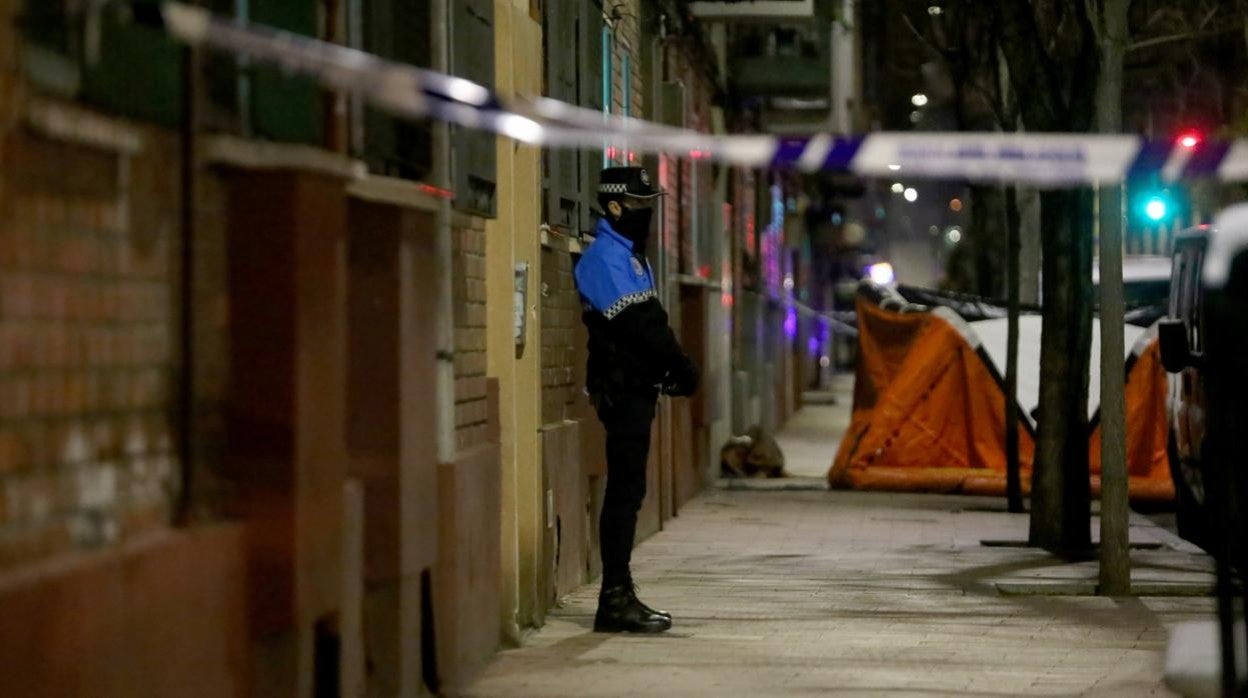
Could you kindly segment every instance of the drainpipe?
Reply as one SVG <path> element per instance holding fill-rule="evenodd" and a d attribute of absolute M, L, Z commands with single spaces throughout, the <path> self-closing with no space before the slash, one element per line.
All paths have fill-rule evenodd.
<path fill-rule="evenodd" d="M 666 44 L 667 40 L 666 13 L 659 11 L 659 35 L 651 40 L 650 80 L 652 97 L 648 105 L 654 121 L 661 118 L 663 86 L 666 75 Z M 671 275 L 669 269 L 669 257 L 667 249 L 666 203 L 660 203 L 657 234 L 658 239 L 657 252 L 659 291 L 661 304 L 671 313 Z M 668 398 L 660 407 L 659 433 L 661 462 L 671 464 L 674 453 L 671 404 Z M 676 497 L 673 485 L 665 480 L 665 468 L 659 467 L 660 510 L 664 499 L 669 500 L 672 514 L 676 511 Z M 660 520 L 660 529 L 665 528 L 662 514 Z M 656 161 L 656 166 L 663 160 L 661 153 Z M 658 171 L 653 175 L 658 178 Z"/>
<path fill-rule="evenodd" d="M 437 459 L 440 464 L 454 463 L 456 452 L 454 413 L 454 333 L 453 314 L 451 202 L 447 197 L 440 197 L 434 225 L 437 278 L 437 315 L 436 338 L 437 376 L 436 382 L 437 416 Z M 431 5 L 431 26 L 432 70 L 446 74 L 450 73 L 450 0 L 434 0 Z M 445 191 L 451 190 L 451 148 L 449 126 L 445 121 L 432 121 L 432 184 Z"/>
<path fill-rule="evenodd" d="M 193 310 L 194 264 L 193 243 L 194 239 L 195 159 L 196 132 L 198 127 L 197 96 L 198 91 L 196 50 L 188 45 L 181 50 L 182 93 L 179 137 L 180 155 L 180 238 L 179 261 L 181 275 L 179 287 L 179 302 L 180 306 L 179 328 L 180 370 L 178 375 L 176 420 L 180 483 L 179 495 L 174 507 L 174 524 L 189 525 L 192 517 L 194 397 L 194 341 Z"/>

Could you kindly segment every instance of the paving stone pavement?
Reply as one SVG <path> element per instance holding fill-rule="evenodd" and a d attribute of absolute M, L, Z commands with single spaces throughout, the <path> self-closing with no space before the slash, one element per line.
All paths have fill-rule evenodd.
<path fill-rule="evenodd" d="M 1068 564 L 1034 549 L 982 546 L 982 539 L 1025 539 L 1028 517 L 1003 512 L 1003 503 L 992 499 L 924 495 L 788 490 L 709 490 L 636 551 L 634 568 L 644 601 L 675 614 L 674 629 L 661 636 L 602 635 L 591 631 L 597 588 L 593 583 L 571 593 L 521 648 L 502 652 L 477 681 L 456 694 L 468 696 L 1083 695 L 1106 696 L 1170 695 L 1160 681 L 1167 624 L 1209 616 L 1213 604 L 1208 598 L 1170 597 L 1108 599 L 1092 596 L 1000 595 L 997 583 L 1065 584 L 1096 579 L 1095 562 Z M 1210 582 L 1208 559 L 1138 515 L 1133 519 L 1132 540 L 1162 543 L 1159 549 L 1133 551 L 1134 581 L 1191 587 Z"/>
<path fill-rule="evenodd" d="M 828 390 L 817 394 L 806 393 L 807 406 L 791 417 L 776 438 L 786 457 L 786 471 L 795 478 L 816 480 L 821 485 L 825 480 L 840 440 L 848 429 L 852 415 L 853 374 L 841 374 L 831 378 Z"/>

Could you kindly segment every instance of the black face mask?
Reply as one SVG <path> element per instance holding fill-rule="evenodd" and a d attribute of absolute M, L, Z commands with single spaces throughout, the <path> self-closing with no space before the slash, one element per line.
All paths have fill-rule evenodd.
<path fill-rule="evenodd" d="M 649 207 L 631 209 L 625 207 L 615 222 L 613 227 L 622 235 L 634 243 L 635 249 L 643 248 L 649 235 L 653 209 Z"/>

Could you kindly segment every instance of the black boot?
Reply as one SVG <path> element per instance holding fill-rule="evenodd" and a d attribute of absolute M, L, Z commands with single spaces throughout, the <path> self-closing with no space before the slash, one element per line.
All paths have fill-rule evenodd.
<path fill-rule="evenodd" d="M 657 610 L 650 607 L 639 599 L 636 594 L 638 589 L 636 584 L 629 585 L 633 602 L 652 615 L 663 617 L 670 623 L 672 619 L 672 615 L 668 612 L 661 610 Z"/>
<path fill-rule="evenodd" d="M 652 613 L 637 600 L 631 584 L 605 586 L 600 593 L 598 608 L 594 624 L 594 632 L 662 633 L 672 627 L 670 618 Z"/>

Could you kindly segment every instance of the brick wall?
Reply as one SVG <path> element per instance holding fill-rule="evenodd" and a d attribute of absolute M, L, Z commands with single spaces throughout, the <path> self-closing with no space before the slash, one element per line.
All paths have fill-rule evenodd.
<path fill-rule="evenodd" d="M 174 391 L 176 244 L 178 195 L 167 172 L 177 170 L 168 139 L 149 133 L 143 151 L 135 159 L 13 131 L 7 135 L 3 168 L 23 175 L 10 181 L 3 192 L 6 214 L 0 222 L 0 360 L 0 472 L 0 557 L 9 562 L 69 547 L 112 543 L 131 532 L 158 525 L 167 518 L 171 492 L 176 488 L 173 428 L 169 410 Z"/>
<path fill-rule="evenodd" d="M 552 236 L 552 243 L 542 249 L 541 299 L 542 383 L 542 424 L 554 424 L 573 418 L 573 404 L 584 382 L 584 376 L 575 372 L 576 358 L 575 330 L 580 321 L 580 303 L 572 275 L 572 259 L 564 238 Z"/>
<path fill-rule="evenodd" d="M 191 489 L 195 520 L 212 519 L 224 509 L 232 494 L 224 488 L 226 480 L 220 476 L 225 457 L 226 427 L 226 393 L 229 375 L 229 311 L 227 265 L 227 235 L 228 213 L 227 197 L 221 178 L 212 170 L 200 170 L 196 180 L 194 239 L 192 252 L 194 267 L 192 294 L 194 356 L 192 450 L 193 467 Z"/>
<path fill-rule="evenodd" d="M 630 67 L 629 116 L 639 117 L 643 115 L 645 87 L 645 79 L 641 72 L 640 52 L 645 49 L 640 42 L 637 18 L 640 16 L 639 0 L 625 0 L 617 5 L 622 17 L 615 26 L 612 56 L 612 114 L 624 116 L 624 57 L 628 54 Z M 640 164 L 640 155 L 630 164 L 627 150 L 619 148 L 613 161 L 616 165 Z"/>
<path fill-rule="evenodd" d="M 485 220 L 480 218 L 456 215 L 453 224 L 453 290 L 455 341 L 455 402 L 457 447 L 461 451 L 470 446 L 486 442 L 488 432 L 488 417 L 486 371 L 485 248 Z"/>
<path fill-rule="evenodd" d="M 693 232 L 695 184 L 692 170 L 696 164 L 699 168 L 696 186 L 698 194 L 698 225 L 700 234 L 708 234 L 708 203 L 713 195 L 713 170 L 704 160 L 700 163 L 686 159 L 666 158 L 667 180 L 673 195 L 668 197 L 665 213 L 669 222 L 669 252 L 679 254 L 678 270 L 684 274 L 697 274 L 701 265 L 706 263 L 697 247 L 699 243 Z M 677 42 L 665 52 L 666 69 L 671 79 L 683 82 L 686 92 L 684 122 L 686 128 L 706 132 L 711 131 L 711 96 L 709 83 L 689 59 L 689 46 Z"/>
<path fill-rule="evenodd" d="M 17 59 L 17 43 L 6 7 L 0 15 L 0 397 L 0 568 L 58 552 L 114 544 L 137 532 L 166 525 L 179 488 L 175 422 L 178 376 L 179 149 L 174 133 L 106 118 L 102 127 L 138 135 L 142 146 L 135 154 L 78 141 L 91 127 L 71 128 L 57 137 L 43 135 L 29 109 L 32 101 Z M 226 346 L 222 199 L 213 176 L 204 175 L 197 203 L 201 235 L 196 242 L 195 320 L 197 421 L 195 443 L 206 474 L 219 464 Z M 44 106 L 66 114 L 83 112 L 75 105 L 41 101 Z"/>
<path fill-rule="evenodd" d="M 15 103 L 18 96 L 18 60 L 17 25 L 13 16 L 16 11 L 15 3 L 4 0 L 0 5 L 0 158 L 3 157 L 8 133 L 13 128 L 16 117 L 15 110 L 10 106 Z M 4 169 L 0 169 L 0 196 L 2 194 L 8 174 Z M 6 212 L 0 208 L 0 215 Z"/>
<path fill-rule="evenodd" d="M 615 5 L 620 10 L 621 18 L 615 26 L 612 66 L 613 64 L 613 111 L 617 114 L 623 115 L 623 98 L 624 90 L 623 67 L 625 54 L 629 56 L 631 70 L 630 116 L 641 116 L 643 107 L 644 82 L 640 72 L 640 62 L 639 53 L 643 48 L 640 43 L 637 19 L 640 15 L 639 0 L 626 0 Z"/>

